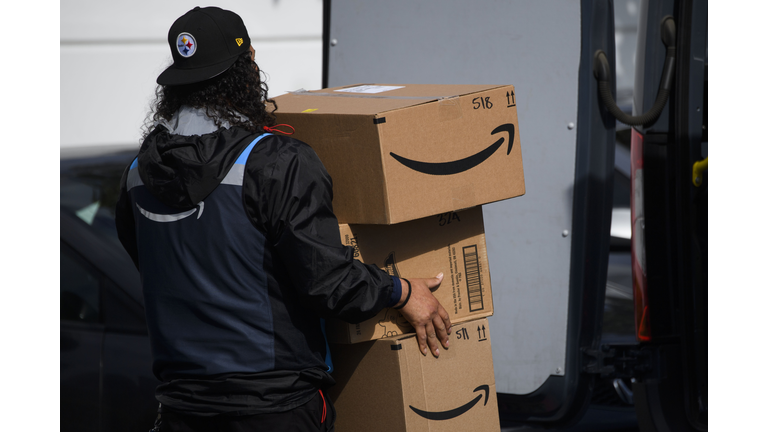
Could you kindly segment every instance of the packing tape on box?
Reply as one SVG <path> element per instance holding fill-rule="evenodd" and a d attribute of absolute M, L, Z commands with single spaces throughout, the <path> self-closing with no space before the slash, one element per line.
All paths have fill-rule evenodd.
<path fill-rule="evenodd" d="M 441 122 L 448 122 L 453 121 L 462 117 L 462 112 L 458 97 L 449 97 L 438 100 L 438 120 Z"/>

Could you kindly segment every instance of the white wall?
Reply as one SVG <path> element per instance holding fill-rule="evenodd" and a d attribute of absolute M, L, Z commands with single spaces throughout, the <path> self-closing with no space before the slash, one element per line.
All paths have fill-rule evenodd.
<path fill-rule="evenodd" d="M 196 6 L 207 5 L 188 1 L 167 2 L 146 0 L 133 0 L 128 2 L 85 0 L 61 0 L 60 60 L 61 112 L 60 147 L 139 144 L 140 128 L 144 121 L 149 104 L 154 97 L 155 79 L 172 61 L 167 41 L 168 28 L 177 18 Z M 299 88 L 319 89 L 322 81 L 322 0 L 252 0 L 248 1 L 218 1 L 216 6 L 234 11 L 242 17 L 249 31 L 259 67 L 267 73 L 271 97 Z"/>

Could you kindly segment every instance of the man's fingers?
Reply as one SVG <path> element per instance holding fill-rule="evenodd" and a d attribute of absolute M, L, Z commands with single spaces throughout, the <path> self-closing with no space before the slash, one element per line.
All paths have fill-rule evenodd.
<path fill-rule="evenodd" d="M 438 310 L 438 314 L 447 330 L 447 333 L 450 334 L 452 325 L 449 314 L 447 312 L 442 305 L 439 305 Z"/>
<path fill-rule="evenodd" d="M 435 316 L 433 319 L 433 325 L 436 331 L 438 340 L 440 341 L 443 346 L 447 349 L 449 345 L 449 337 L 447 332 L 447 328 L 444 323 L 441 317 Z"/>
<path fill-rule="evenodd" d="M 425 355 L 427 354 L 427 339 L 426 330 L 424 326 L 415 326 L 419 348 L 420 352 Z"/>
<path fill-rule="evenodd" d="M 438 357 L 440 353 L 439 350 L 440 343 L 437 336 L 435 329 L 431 321 L 424 326 L 426 331 L 427 340 L 427 344 L 428 344 L 431 351 L 435 357 Z"/>
<path fill-rule="evenodd" d="M 449 337 L 451 324 L 448 314 L 433 295 L 424 291 L 424 287 L 434 291 L 442 282 L 445 275 L 441 272 L 435 278 L 425 278 L 411 279 L 412 291 L 410 302 L 405 305 L 402 311 L 403 315 L 413 326 L 416 332 L 420 351 L 425 354 L 428 348 L 436 358 L 440 355 L 439 349 L 441 345 L 446 348 L 449 346 L 450 341 Z"/>

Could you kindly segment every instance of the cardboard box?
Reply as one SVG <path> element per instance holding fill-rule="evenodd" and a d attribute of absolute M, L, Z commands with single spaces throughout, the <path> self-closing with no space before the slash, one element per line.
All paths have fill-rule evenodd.
<path fill-rule="evenodd" d="M 355 247 L 355 258 L 365 263 L 373 264 L 398 277 L 434 277 L 440 272 L 444 273 L 443 282 L 433 293 L 449 314 L 452 324 L 493 315 L 493 307 L 489 269 L 483 223 L 482 207 L 478 206 L 461 212 L 451 212 L 394 225 L 340 225 L 342 244 Z M 413 328 L 396 309 L 386 308 L 375 317 L 360 324 L 351 324 L 338 320 L 329 319 L 326 324 L 326 330 L 329 341 L 340 343 L 355 343 L 412 332 Z"/>
<path fill-rule="evenodd" d="M 506 199 L 524 194 L 525 189 L 517 114 L 513 85 L 356 85 L 343 88 L 293 92 L 277 97 L 277 122 L 292 125 L 296 130 L 294 137 L 307 143 L 315 150 L 334 180 L 334 212 L 341 223 L 372 224 L 393 224 Z"/>
<path fill-rule="evenodd" d="M 400 336 L 354 345 L 331 345 L 331 353 L 335 368 L 333 375 L 337 383 L 328 393 L 337 410 L 336 432 L 356 432 L 427 431 L 434 432 L 499 431 L 500 427 L 490 339 L 490 331 L 487 319 L 481 319 L 453 326 L 449 349 L 440 348 L 440 357 L 420 354 L 415 335 Z"/>

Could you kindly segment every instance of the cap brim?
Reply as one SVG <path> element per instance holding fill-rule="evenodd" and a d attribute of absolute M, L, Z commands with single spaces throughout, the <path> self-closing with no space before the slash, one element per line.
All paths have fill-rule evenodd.
<path fill-rule="evenodd" d="M 238 55 L 219 63 L 201 68 L 189 69 L 185 69 L 177 68 L 174 64 L 170 66 L 158 76 L 156 83 L 162 85 L 180 85 L 191 84 L 204 81 L 214 77 L 224 72 L 232 66 L 240 55 Z"/>

